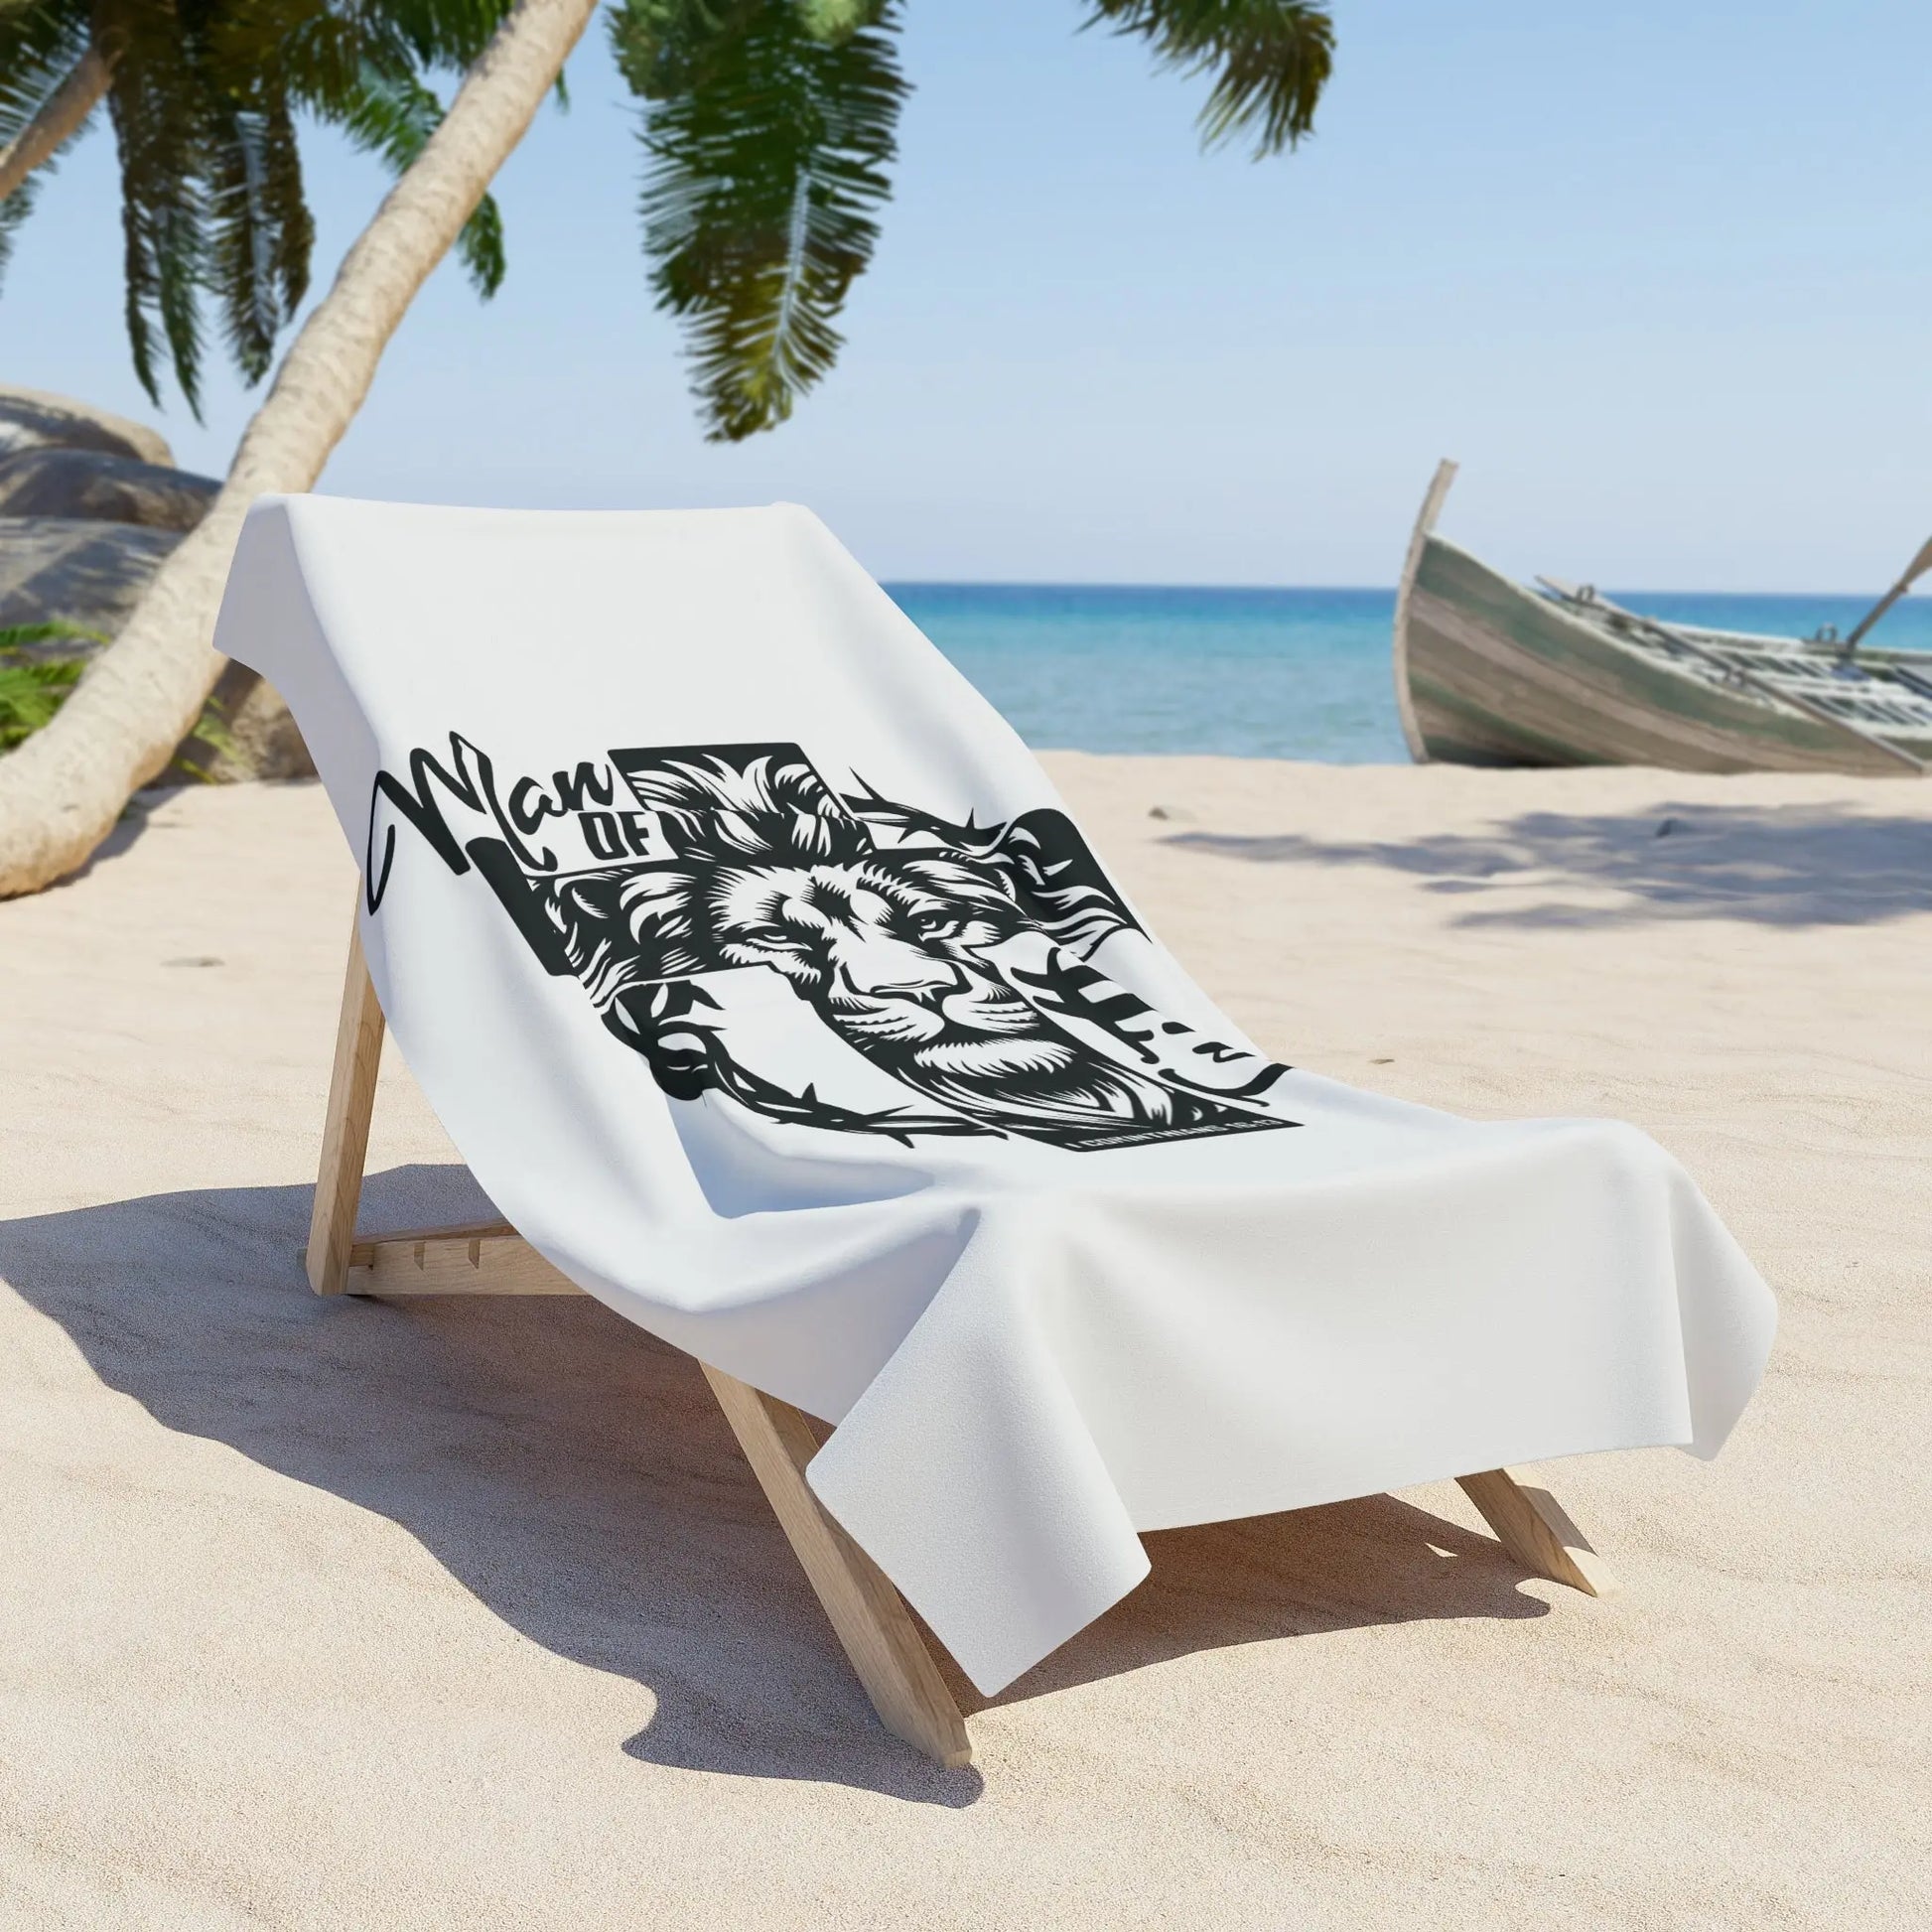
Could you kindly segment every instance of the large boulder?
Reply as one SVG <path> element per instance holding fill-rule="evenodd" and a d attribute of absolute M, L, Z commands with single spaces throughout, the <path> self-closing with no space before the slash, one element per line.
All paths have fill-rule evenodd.
<path fill-rule="evenodd" d="M 86 518 L 14 518 L 0 515 L 0 627 L 64 620 L 110 637 L 117 633 L 161 562 L 181 539 L 182 532 Z M 185 740 L 157 784 L 177 784 L 194 778 L 223 780 L 314 776 L 315 765 L 287 708 L 272 687 L 245 666 L 230 662 L 215 685 L 209 728 Z M 100 646 L 75 638 L 60 638 L 22 647 L 30 657 L 89 658 Z"/>
<path fill-rule="evenodd" d="M 85 518 L 0 517 L 0 627 L 61 620 L 113 636 L 125 621 L 160 563 L 181 540 L 181 531 Z"/>
<path fill-rule="evenodd" d="M 119 632 L 161 562 L 198 522 L 220 485 L 212 481 L 174 469 L 168 444 L 152 430 L 68 398 L 0 385 L 0 628 L 63 620 L 111 638 Z M 312 777 L 316 769 L 290 715 L 274 689 L 242 665 L 229 663 L 221 673 L 203 732 L 183 741 L 160 785 L 198 778 L 223 779 Z M 57 639 L 26 647 L 35 656 L 89 657 L 100 647 L 78 639 Z"/>
<path fill-rule="evenodd" d="M 232 660 L 226 664 L 210 698 L 215 730 L 198 737 L 192 735 L 178 748 L 176 760 L 154 783 L 167 786 L 194 779 L 227 782 L 249 779 L 283 779 L 316 776 L 316 765 L 280 694 L 254 671 Z"/>
<path fill-rule="evenodd" d="M 0 517 L 86 518 L 184 532 L 194 528 L 220 487 L 215 480 L 99 451 L 40 446 L 0 457 Z"/>
<path fill-rule="evenodd" d="M 96 451 L 162 467 L 173 467 L 173 455 L 165 439 L 149 428 L 74 399 L 31 389 L 0 385 L 0 454 L 35 448 L 64 448 Z"/>

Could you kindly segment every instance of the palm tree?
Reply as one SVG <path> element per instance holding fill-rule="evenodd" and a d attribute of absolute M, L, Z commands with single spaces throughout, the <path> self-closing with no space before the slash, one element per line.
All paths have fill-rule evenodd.
<path fill-rule="evenodd" d="M 829 369 L 842 343 L 831 322 L 873 252 L 904 84 L 892 41 L 901 10 L 897 0 L 617 0 L 610 21 L 621 72 L 647 107 L 642 139 L 648 161 L 642 207 L 658 304 L 686 320 L 701 409 L 714 440 L 736 440 L 785 420 L 795 400 Z M 1307 134 L 1331 65 L 1332 25 L 1323 0 L 1092 0 L 1085 24 L 1144 38 L 1162 65 L 1216 76 L 1199 121 L 1207 144 L 1251 133 L 1258 158 L 1283 151 Z"/>
<path fill-rule="evenodd" d="M 830 365 L 840 345 L 833 319 L 874 247 L 904 86 L 894 52 L 899 0 L 613 0 L 611 28 L 623 75 L 644 103 L 645 228 L 657 299 L 687 322 L 700 398 L 712 435 L 733 440 L 777 423 Z M 241 517 L 258 493 L 310 488 L 367 391 L 383 348 L 425 279 L 453 244 L 561 72 L 599 0 L 515 0 L 434 129 L 344 260 L 333 287 L 300 329 L 206 519 L 165 562 L 113 647 L 99 656 L 55 719 L 0 761 L 0 896 L 36 890 L 79 866 L 109 830 L 132 791 L 157 773 L 198 715 L 222 665 L 207 642 Z M 1208 142 L 1249 134 L 1259 156 L 1292 148 L 1308 131 L 1330 65 L 1333 26 L 1321 0 L 1088 0 L 1087 25 L 1143 38 L 1163 64 L 1214 75 L 1200 125 Z"/>
<path fill-rule="evenodd" d="M 0 16 L 0 37 L 4 37 L 5 57 L 0 62 L 0 129 L 6 138 L 0 148 L 0 203 L 11 197 L 75 134 L 83 128 L 106 91 L 111 75 L 110 64 L 94 44 L 87 22 L 68 10 L 32 10 L 20 5 Z"/>
<path fill-rule="evenodd" d="M 507 0 L 0 0 L 0 270 L 59 149 L 85 130 L 103 101 L 114 128 L 119 161 L 129 343 L 138 378 L 158 405 L 157 336 L 165 345 L 177 383 L 199 421 L 204 290 L 215 296 L 230 357 L 250 385 L 267 373 L 278 337 L 306 295 L 315 227 L 305 200 L 296 131 L 298 112 L 342 130 L 399 173 L 415 159 L 443 110 L 424 73 L 469 67 L 506 11 Z M 503 272 L 500 220 L 486 196 L 463 229 L 457 247 L 481 294 L 494 294 Z"/>

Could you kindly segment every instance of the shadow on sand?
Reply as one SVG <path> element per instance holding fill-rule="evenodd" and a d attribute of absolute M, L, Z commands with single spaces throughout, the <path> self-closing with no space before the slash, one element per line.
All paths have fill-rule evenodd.
<path fill-rule="evenodd" d="M 980 1794 L 979 1773 L 935 1768 L 879 1728 L 693 1362 L 591 1301 L 459 1300 L 405 1305 L 313 1298 L 298 1264 L 311 1190 L 286 1185 L 161 1195 L 0 1223 L 0 1278 L 64 1328 L 105 1384 L 134 1398 L 166 1428 L 224 1443 L 261 1465 L 398 1523 L 492 1612 L 555 1654 L 636 1680 L 656 1697 L 654 1720 L 623 1747 L 644 1761 L 717 1772 L 842 1782 L 915 1802 L 963 1807 Z M 1389 1497 L 1150 1537 L 1154 1577 L 1133 1595 L 994 1702 L 1003 1706 L 1210 1647 L 1426 1618 L 1532 1617 L 1547 1611 L 1494 1544 Z M 473 1211 L 462 1169 L 404 1168 L 368 1178 L 367 1224 L 410 1225 Z M 942 1661 L 967 1713 L 987 1705 Z"/>
<path fill-rule="evenodd" d="M 1932 908 L 1932 817 L 1863 815 L 1833 806 L 1761 806 L 1672 803 L 1639 813 L 1572 815 L 1543 811 L 1523 814 L 1488 836 L 1446 834 L 1393 842 L 1329 842 L 1302 835 L 1244 837 L 1203 832 L 1174 835 L 1168 844 L 1262 864 L 1381 867 L 1426 879 L 1428 891 L 1475 899 L 1454 923 L 1466 926 L 1590 928 L 1668 919 L 1721 918 L 1787 927 L 1880 922 Z M 1619 896 L 1613 905 L 1549 902 L 1482 905 L 1480 896 L 1506 889 L 1519 897 L 1527 887 L 1559 893 L 1578 887 Z"/>

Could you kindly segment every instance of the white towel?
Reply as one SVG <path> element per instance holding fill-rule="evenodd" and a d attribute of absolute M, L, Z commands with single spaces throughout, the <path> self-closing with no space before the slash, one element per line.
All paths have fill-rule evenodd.
<path fill-rule="evenodd" d="M 1775 1321 L 1770 1295 L 1680 1167 L 1636 1130 L 1591 1120 L 1475 1125 L 1276 1064 L 1238 1034 L 1143 926 L 1017 737 L 809 513 L 797 508 L 658 513 L 497 512 L 295 497 L 258 502 L 240 539 L 215 641 L 287 696 L 364 875 L 363 938 L 383 1011 L 415 1076 L 494 1204 L 550 1262 L 625 1317 L 839 1428 L 807 1472 L 825 1506 L 897 1585 L 984 1693 L 1000 1689 L 1136 1586 L 1148 1569 L 1137 1531 L 1312 1505 L 1523 1460 L 1653 1444 L 1716 1452 L 1760 1377 Z"/>

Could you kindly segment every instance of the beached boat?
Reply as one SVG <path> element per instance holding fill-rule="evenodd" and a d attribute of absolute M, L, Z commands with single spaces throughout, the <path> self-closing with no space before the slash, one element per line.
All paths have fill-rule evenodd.
<path fill-rule="evenodd" d="M 1398 595 L 1394 644 L 1396 688 L 1405 736 L 1415 759 L 1489 765 L 1643 764 L 1702 771 L 1760 769 L 1922 775 L 1932 762 L 1932 654 L 1869 647 L 1863 640 L 1870 627 L 1932 563 L 1932 542 L 1852 633 L 1802 639 L 1710 629 L 1639 616 L 1590 589 L 1539 579 L 1537 589 L 1519 585 L 1434 533 L 1455 465 L 1440 466 L 1415 527 Z"/>

